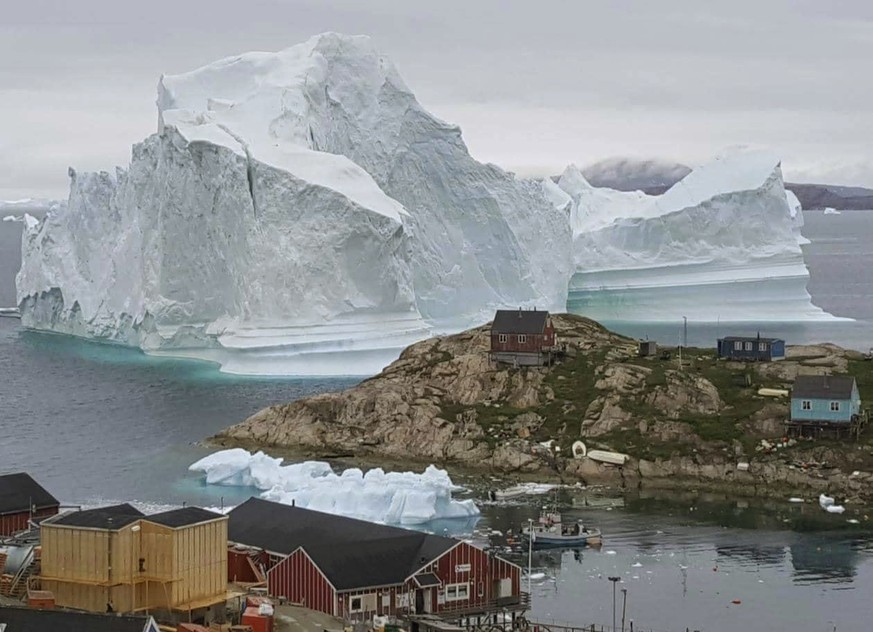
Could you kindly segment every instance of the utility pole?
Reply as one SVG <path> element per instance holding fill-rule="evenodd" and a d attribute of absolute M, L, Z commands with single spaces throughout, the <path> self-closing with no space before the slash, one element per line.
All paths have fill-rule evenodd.
<path fill-rule="evenodd" d="M 623 595 L 622 617 L 621 622 L 621 631 L 624 632 L 625 628 L 626 605 L 627 597 L 627 588 L 623 588 L 621 591 Z"/>
<path fill-rule="evenodd" d="M 529 525 L 528 536 L 529 543 L 528 558 L 528 590 L 529 598 L 531 595 L 531 578 L 532 556 L 532 546 L 533 542 L 534 534 L 532 526 L 534 521 L 530 518 L 528 521 Z"/>
<path fill-rule="evenodd" d="M 617 576 L 611 576 L 607 579 L 612 582 L 613 588 L 613 615 L 612 628 L 613 632 L 615 632 L 616 628 L 616 584 L 621 578 Z"/>

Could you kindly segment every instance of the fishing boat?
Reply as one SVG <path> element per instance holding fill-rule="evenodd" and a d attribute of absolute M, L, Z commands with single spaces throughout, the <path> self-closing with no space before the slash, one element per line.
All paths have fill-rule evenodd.
<path fill-rule="evenodd" d="M 601 530 L 586 526 L 580 520 L 567 523 L 563 522 L 561 514 L 556 510 L 543 510 L 537 523 L 532 522 L 526 527 L 522 527 L 522 536 L 529 540 L 530 544 L 537 548 L 558 547 L 577 547 L 601 544 Z"/>

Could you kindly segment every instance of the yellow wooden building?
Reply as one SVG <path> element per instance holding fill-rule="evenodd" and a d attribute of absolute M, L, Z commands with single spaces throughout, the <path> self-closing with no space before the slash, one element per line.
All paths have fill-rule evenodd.
<path fill-rule="evenodd" d="M 128 504 L 67 513 L 43 521 L 41 525 L 41 588 L 53 591 L 57 605 L 93 611 L 135 612 L 140 611 L 194 611 L 225 603 L 227 596 L 227 516 L 192 507 L 146 516 Z"/>

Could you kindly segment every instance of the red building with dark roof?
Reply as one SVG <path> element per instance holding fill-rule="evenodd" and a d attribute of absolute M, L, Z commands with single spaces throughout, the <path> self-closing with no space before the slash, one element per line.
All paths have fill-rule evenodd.
<path fill-rule="evenodd" d="M 232 542 L 265 551 L 271 561 L 267 574 L 269 594 L 347 620 L 369 620 L 375 615 L 434 614 L 449 618 L 478 618 L 498 611 L 511 613 L 526 610 L 529 600 L 521 592 L 520 567 L 459 540 L 347 518 L 253 498 L 229 512 L 228 537 Z"/>
<path fill-rule="evenodd" d="M 498 310 L 491 327 L 491 356 L 495 361 L 520 366 L 540 366 L 548 362 L 551 354 L 557 345 L 557 338 L 549 311 L 517 309 L 519 310 Z"/>
<path fill-rule="evenodd" d="M 0 536 L 7 536 L 28 529 L 28 524 L 31 519 L 39 519 L 58 514 L 60 503 L 27 473 L 0 474 Z"/>

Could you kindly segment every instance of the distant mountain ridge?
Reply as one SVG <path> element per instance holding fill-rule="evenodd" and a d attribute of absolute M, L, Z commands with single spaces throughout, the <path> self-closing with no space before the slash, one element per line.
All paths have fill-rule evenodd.
<path fill-rule="evenodd" d="M 623 191 L 641 190 L 650 195 L 660 195 L 692 171 L 685 164 L 659 159 L 609 158 L 590 165 L 581 171 L 590 184 L 597 187 L 605 187 Z M 829 207 L 839 210 L 873 210 L 873 189 L 863 187 L 802 183 L 786 183 L 785 187 L 793 192 L 798 198 L 804 209 L 823 209 Z"/>

